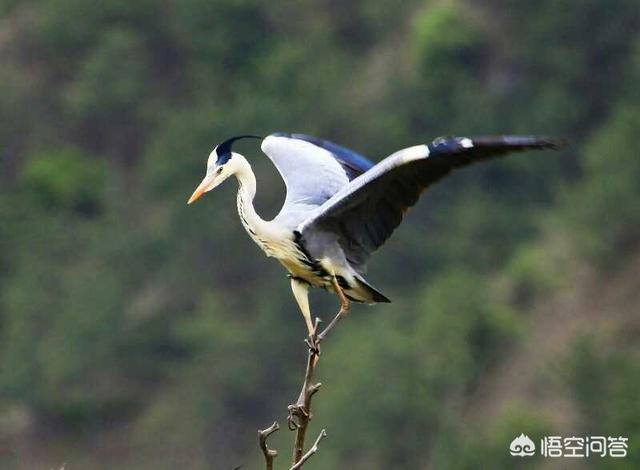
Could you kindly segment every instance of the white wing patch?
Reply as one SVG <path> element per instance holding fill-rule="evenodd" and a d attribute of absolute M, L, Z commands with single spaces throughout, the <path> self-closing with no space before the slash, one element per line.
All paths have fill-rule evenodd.
<path fill-rule="evenodd" d="M 335 160 L 330 152 L 311 143 L 298 139 L 281 136 L 268 136 L 263 141 L 261 146 L 262 150 L 274 163 L 285 182 L 287 193 L 283 212 L 291 204 L 319 205 L 323 203 L 349 182 L 348 176 L 340 164 Z"/>
<path fill-rule="evenodd" d="M 397 151 L 377 164 L 371 169 L 355 178 L 332 196 L 329 200 L 312 213 L 302 222 L 297 227 L 297 231 L 302 232 L 311 225 L 323 214 L 333 209 L 350 196 L 368 184 L 373 180 L 380 177 L 392 169 L 414 161 L 427 158 L 430 153 L 429 146 L 425 144 L 421 144 Z"/>
<path fill-rule="evenodd" d="M 422 144 L 403 149 L 396 152 L 392 156 L 400 159 L 404 163 L 408 163 L 412 161 L 428 157 L 430 153 L 428 145 Z"/>
<path fill-rule="evenodd" d="M 460 139 L 460 144 L 465 148 L 471 148 L 474 146 L 473 141 L 469 138 L 465 138 L 467 137 Z"/>

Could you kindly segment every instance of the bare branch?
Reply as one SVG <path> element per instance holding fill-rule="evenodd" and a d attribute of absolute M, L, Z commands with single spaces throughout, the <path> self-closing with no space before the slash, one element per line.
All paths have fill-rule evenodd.
<path fill-rule="evenodd" d="M 314 383 L 315 370 L 320 358 L 320 344 L 328 333 L 333 329 L 340 319 L 344 318 L 349 310 L 349 302 L 335 278 L 333 280 L 334 288 L 340 299 L 340 310 L 327 327 L 318 335 L 320 319 L 316 317 L 314 325 L 314 331 L 307 341 L 309 348 L 304 380 L 300 394 L 296 403 L 288 406 L 287 424 L 289 429 L 296 432 L 296 436 L 293 451 L 292 470 L 301 468 L 310 457 L 318 451 L 318 444 L 326 435 L 324 428 L 311 448 L 305 454 L 304 449 L 305 438 L 309 423 L 313 417 L 311 411 L 311 402 L 312 398 L 321 386 L 321 383 Z"/>
<path fill-rule="evenodd" d="M 293 457 L 292 464 L 295 465 L 302 459 L 304 452 L 304 445 L 308 424 L 312 418 L 311 409 L 311 400 L 313 396 L 321 387 L 321 383 L 313 383 L 314 372 L 320 357 L 320 352 L 316 344 L 311 344 L 309 348 L 305 375 L 303 385 L 297 403 L 288 406 L 289 413 L 287 420 L 289 429 L 296 432 L 296 437 L 293 450 Z M 315 324 L 315 330 L 317 330 L 320 323 L 320 319 L 316 317 Z"/>
<path fill-rule="evenodd" d="M 327 436 L 325 429 L 322 430 L 316 439 L 314 443 L 307 453 L 304 454 L 299 461 L 290 468 L 290 470 L 296 470 L 301 468 L 307 460 L 317 452 L 319 448 L 319 444 L 322 439 Z"/>
<path fill-rule="evenodd" d="M 279 426 L 277 422 L 273 421 L 275 422 L 267 429 L 258 431 L 260 447 L 264 455 L 265 459 L 266 466 L 266 470 L 273 470 L 273 460 L 277 455 L 277 451 L 273 449 L 269 449 L 267 443 L 267 439 L 270 435 L 279 430 Z"/>

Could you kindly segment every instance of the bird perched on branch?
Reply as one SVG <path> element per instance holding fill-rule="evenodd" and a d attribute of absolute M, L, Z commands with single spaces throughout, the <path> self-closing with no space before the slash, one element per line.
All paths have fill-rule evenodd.
<path fill-rule="evenodd" d="M 238 181 L 237 207 L 244 228 L 267 256 L 276 258 L 289 272 L 293 294 L 304 317 L 312 346 L 316 347 L 326 334 L 349 310 L 350 301 L 369 303 L 390 302 L 387 298 L 364 279 L 367 260 L 389 237 L 401 221 L 408 208 L 415 204 L 422 192 L 457 168 L 517 151 L 557 148 L 562 143 L 553 139 L 527 136 L 463 137 L 440 137 L 428 144 L 422 144 L 399 150 L 376 164 L 356 152 L 325 140 L 301 134 L 275 133 L 264 138 L 250 135 L 231 137 L 215 147 L 208 157 L 206 175 L 189 199 L 189 205 L 233 175 Z M 231 149 L 235 141 L 248 138 L 262 140 L 261 148 L 274 164 L 285 182 L 286 196 L 283 207 L 272 221 L 263 220 L 255 211 L 253 203 L 256 192 L 256 178 L 247 159 Z M 340 310 L 323 332 L 318 334 L 312 320 L 308 298 L 309 287 L 318 287 L 335 292 L 340 300 Z"/>

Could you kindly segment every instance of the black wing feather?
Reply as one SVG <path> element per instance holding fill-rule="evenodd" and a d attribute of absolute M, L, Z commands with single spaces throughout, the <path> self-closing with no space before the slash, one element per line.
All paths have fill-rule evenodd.
<path fill-rule="evenodd" d="M 299 227 L 304 237 L 305 232 L 314 228 L 339 234 L 340 243 L 350 263 L 357 269 L 362 270 L 371 253 L 381 246 L 389 237 L 402 220 L 404 213 L 415 204 L 423 191 L 455 169 L 477 162 L 519 151 L 552 148 L 558 148 L 563 142 L 548 138 L 512 136 L 489 136 L 473 138 L 447 137 L 438 138 L 425 147 L 424 156 L 406 161 L 399 152 L 387 158 L 353 181 L 321 207 L 318 213 Z"/>

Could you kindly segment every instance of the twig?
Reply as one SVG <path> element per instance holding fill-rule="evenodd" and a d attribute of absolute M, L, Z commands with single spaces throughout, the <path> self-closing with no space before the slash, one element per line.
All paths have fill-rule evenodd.
<path fill-rule="evenodd" d="M 311 400 L 313 396 L 321 387 L 321 383 L 313 383 L 315 369 L 319 360 L 319 350 L 316 344 L 309 344 L 307 363 L 303 385 L 298 399 L 296 403 L 288 406 L 288 415 L 287 422 L 289 429 L 296 432 L 296 436 L 293 451 L 293 457 L 292 464 L 294 465 L 301 461 L 304 454 L 304 444 L 308 425 L 312 417 L 311 412 Z M 317 331 L 321 320 L 316 318 L 314 327 L 314 331 Z"/>
<path fill-rule="evenodd" d="M 308 459 L 318 451 L 318 446 L 320 442 L 323 438 L 327 436 L 325 429 L 322 429 L 311 448 L 302 456 L 300 460 L 291 467 L 290 470 L 296 470 L 301 468 Z"/>
<path fill-rule="evenodd" d="M 266 470 L 273 470 L 273 460 L 277 455 L 277 451 L 273 449 L 269 449 L 267 443 L 267 439 L 270 435 L 279 430 L 279 426 L 277 422 L 273 421 L 275 422 L 267 429 L 258 431 L 260 447 L 264 455 L 266 466 Z"/>
<path fill-rule="evenodd" d="M 321 321 L 319 317 L 315 319 L 313 334 L 306 343 L 309 347 L 306 368 L 303 385 L 296 403 L 288 406 L 287 424 L 289 429 L 296 432 L 295 441 L 293 451 L 291 470 L 300 469 L 309 458 L 317 452 L 319 443 L 326 435 L 324 428 L 310 449 L 305 453 L 304 446 L 308 425 L 312 418 L 311 407 L 312 396 L 321 388 L 321 383 L 314 383 L 315 370 L 320 358 L 320 344 L 326 335 L 349 311 L 349 302 L 334 278 L 334 285 L 340 299 L 341 307 L 338 313 L 321 333 L 317 335 Z M 278 429 L 275 422 L 272 427 L 264 431 L 260 431 L 260 445 L 263 451 L 267 465 L 267 470 L 273 470 L 273 458 L 278 454 L 273 450 L 269 450 L 266 444 L 266 436 Z M 275 425 L 276 429 L 271 430 Z"/>

